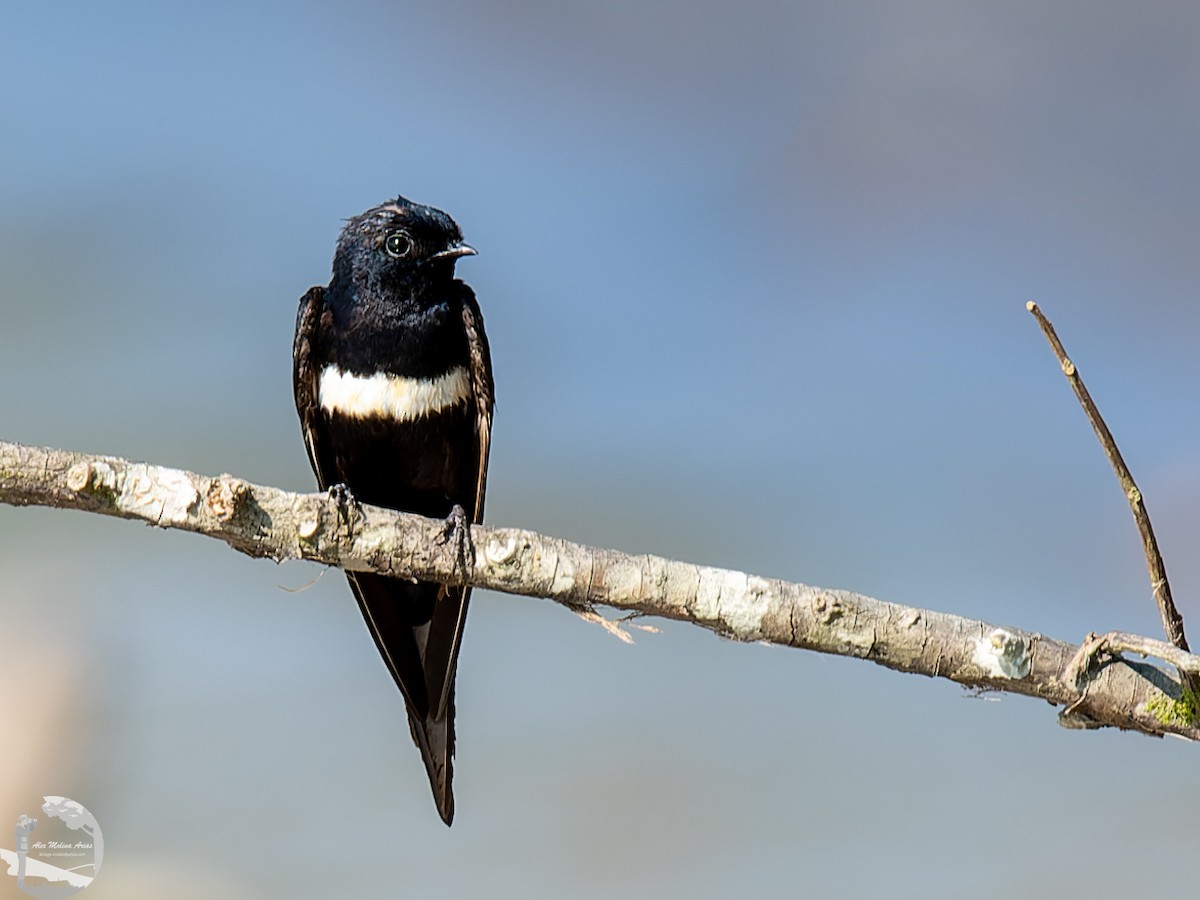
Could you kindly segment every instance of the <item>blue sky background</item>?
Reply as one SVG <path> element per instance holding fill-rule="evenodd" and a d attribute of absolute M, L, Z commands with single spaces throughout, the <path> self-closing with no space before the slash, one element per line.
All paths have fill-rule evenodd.
<path fill-rule="evenodd" d="M 312 484 L 290 399 L 290 342 L 297 298 L 327 275 L 340 220 L 399 192 L 449 211 L 481 254 L 458 267 L 483 304 L 499 385 L 488 521 L 859 592 L 1077 639 L 1093 629 L 1160 633 L 1131 517 L 1098 447 L 1024 303 L 1035 298 L 1056 323 L 1145 491 L 1186 623 L 1200 630 L 1200 422 L 1197 411 L 1200 257 L 1200 8 L 1188 3 L 721 3 L 412 2 L 9 5 L 0 36 L 0 438 L 120 455 L 307 490 Z M 106 865 L 89 897 L 689 896 L 1006 897 L 1035 883 L 1046 895 L 1193 890 L 1197 754 L 1183 743 L 1060 730 L 1050 707 L 1025 699 L 973 699 L 956 687 L 845 660 L 728 642 L 674 623 L 628 647 L 545 601 L 479 594 L 460 665 L 456 826 L 440 825 L 396 694 L 340 576 L 309 565 L 254 562 L 199 538 L 64 512 L 0 508 L 0 678 L 8 746 L 0 750 L 0 822 L 49 793 L 82 801 L 105 829 Z"/>

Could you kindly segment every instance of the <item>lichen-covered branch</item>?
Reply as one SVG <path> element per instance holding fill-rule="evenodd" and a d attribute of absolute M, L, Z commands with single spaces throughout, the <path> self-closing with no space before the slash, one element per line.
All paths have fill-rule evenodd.
<path fill-rule="evenodd" d="M 868 660 L 895 670 L 943 678 L 978 689 L 1026 694 L 1062 707 L 1059 722 L 1073 728 L 1119 727 L 1153 735 L 1172 734 L 1200 740 L 1197 699 L 1156 666 L 1121 659 L 1115 652 L 1140 644 L 1112 642 L 1080 656 L 1080 646 L 1011 627 L 1001 627 L 950 614 L 889 603 L 847 591 L 827 589 L 661 558 L 590 547 L 520 529 L 474 526 L 475 561 L 464 573 L 443 540 L 444 522 L 368 506 L 346 507 L 324 494 L 297 494 L 246 482 L 229 475 L 211 477 L 142 463 L 0 442 L 0 502 L 90 511 L 205 534 L 252 556 L 278 560 L 305 559 L 353 570 L 471 585 L 507 593 L 548 598 L 579 611 L 598 605 L 698 624 L 735 641 L 760 641 Z M 1171 662 L 1194 671 L 1200 659 L 1178 650 Z"/>

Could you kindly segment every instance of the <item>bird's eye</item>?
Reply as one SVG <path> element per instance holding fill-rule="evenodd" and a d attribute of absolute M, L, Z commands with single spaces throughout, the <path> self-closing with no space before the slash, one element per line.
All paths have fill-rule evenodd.
<path fill-rule="evenodd" d="M 386 252 L 391 256 L 397 258 L 407 257 L 413 251 L 413 242 L 409 235 L 403 231 L 393 231 L 386 235 L 384 244 Z"/>

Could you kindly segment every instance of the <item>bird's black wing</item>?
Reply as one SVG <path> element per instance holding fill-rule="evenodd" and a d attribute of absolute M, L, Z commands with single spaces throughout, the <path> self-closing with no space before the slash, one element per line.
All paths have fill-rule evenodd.
<path fill-rule="evenodd" d="M 318 392 L 319 366 L 316 353 L 318 328 L 325 309 L 323 286 L 316 286 L 309 289 L 301 299 L 297 317 L 293 347 L 293 383 L 296 406 L 310 463 L 322 490 L 333 484 L 333 463 L 327 439 L 319 419 L 321 415 Z"/>
<path fill-rule="evenodd" d="M 473 522 L 482 522 L 490 445 L 490 436 L 494 403 L 494 382 L 490 352 L 483 326 L 482 316 L 474 294 L 469 287 L 463 284 L 463 324 L 467 336 L 474 402 L 476 410 L 476 425 L 478 452 L 478 475 Z"/>

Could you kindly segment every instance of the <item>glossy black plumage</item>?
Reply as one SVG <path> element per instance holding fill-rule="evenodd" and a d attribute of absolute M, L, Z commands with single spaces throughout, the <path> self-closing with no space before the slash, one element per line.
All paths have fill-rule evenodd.
<path fill-rule="evenodd" d="M 458 505 L 473 522 L 482 520 L 493 398 L 491 364 L 480 312 L 471 289 L 453 277 L 456 258 L 473 253 L 448 215 L 399 197 L 349 220 L 339 239 L 329 287 L 312 287 L 301 300 L 293 351 L 295 399 L 310 460 L 322 489 L 344 484 L 357 501 L 444 518 Z M 454 678 L 470 590 L 424 582 L 412 583 L 369 574 L 346 574 L 381 655 L 403 693 L 414 741 L 420 749 L 441 818 L 449 825 L 453 818 Z"/>

